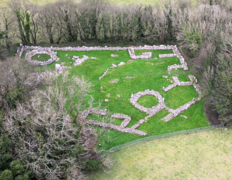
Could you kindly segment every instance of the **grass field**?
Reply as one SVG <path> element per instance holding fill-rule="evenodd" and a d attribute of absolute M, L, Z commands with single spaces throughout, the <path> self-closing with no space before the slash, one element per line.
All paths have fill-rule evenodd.
<path fill-rule="evenodd" d="M 43 61 L 47 61 L 51 58 L 50 55 L 44 54 L 39 54 L 41 55 L 36 55 L 32 57 L 32 60 Z M 25 53 L 24 52 L 24 54 L 25 54 Z"/>
<path fill-rule="evenodd" d="M 113 170 L 108 170 L 107 173 L 100 171 L 91 175 L 89 179 L 92 180 L 137 180 L 164 180 L 162 179 L 169 180 L 197 179 L 204 180 L 228 180 L 232 178 L 232 160 L 231 162 L 232 154 L 232 129 L 227 130 L 223 129 L 218 129 L 202 131 L 197 133 L 176 136 L 144 142 L 138 143 L 122 149 L 107 156 L 114 162 Z"/>
<path fill-rule="evenodd" d="M 166 71 L 168 66 L 174 64 L 181 64 L 177 57 L 160 59 L 159 60 L 158 55 L 164 53 L 172 53 L 171 50 L 152 51 L 153 55 L 151 59 L 147 60 L 138 60 L 131 62 L 128 51 L 89 51 L 85 52 L 63 51 L 58 51 L 57 54 L 60 59 L 59 63 L 65 62 L 65 66 L 73 67 L 69 71 L 71 76 L 76 75 L 80 76 L 84 75 L 85 79 L 89 81 L 94 85 L 91 94 L 95 99 L 94 103 L 102 102 L 102 109 L 105 108 L 112 113 L 120 113 L 131 116 L 132 121 L 128 124 L 128 128 L 134 125 L 141 119 L 145 118 L 147 115 L 143 112 L 137 109 L 131 104 L 129 100 L 132 94 L 148 89 L 158 91 L 165 99 L 165 104 L 169 107 L 175 109 L 191 100 L 198 95 L 193 86 L 176 87 L 165 94 L 162 88 L 172 84 L 170 81 L 172 76 L 178 76 L 181 81 L 189 81 L 188 76 L 191 71 L 185 71 L 181 69 L 173 70 L 170 74 Z M 160 120 L 164 117 L 169 114 L 167 110 L 163 110 L 150 118 L 137 129 L 147 133 L 148 136 L 172 132 L 199 127 L 208 126 L 209 124 L 205 116 L 203 108 L 204 100 L 201 100 L 179 115 L 168 122 Z M 117 131 L 111 130 L 101 138 L 99 149 L 104 148 L 105 150 L 145 136 L 135 134 L 130 134 Z M 96 59 L 90 59 L 78 66 L 75 67 L 71 64 L 74 62 L 71 58 L 73 55 L 82 57 L 84 55 L 91 57 L 96 57 Z M 155 106 L 157 103 L 156 98 L 149 98 L 145 96 L 139 100 L 140 105 Z M 125 65 L 115 68 L 109 70 L 108 74 L 99 81 L 99 77 L 113 64 L 118 64 L 123 61 Z M 122 120 L 117 119 L 111 123 L 119 126 L 121 124 Z M 110 54 L 117 54 L 119 57 L 112 58 Z M 92 114 L 91 119 L 96 120 L 100 119 L 93 115 Z M 116 83 L 112 84 L 110 82 L 116 79 L 120 80 Z M 54 70 L 54 63 L 47 67 Z M 136 51 L 135 54 L 139 54 L 145 51 Z M 132 79 L 124 78 L 128 76 L 132 76 Z M 106 93 L 100 91 L 101 86 Z M 105 98 L 109 100 L 109 102 L 104 102 Z M 164 78 L 163 75 L 168 76 L 168 79 Z M 181 115 L 187 116 L 187 119 L 182 116 Z M 120 98 L 116 96 L 120 94 Z"/>

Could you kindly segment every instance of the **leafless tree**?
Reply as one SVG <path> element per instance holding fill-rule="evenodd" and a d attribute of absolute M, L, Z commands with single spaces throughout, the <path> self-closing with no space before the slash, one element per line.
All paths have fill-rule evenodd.
<path fill-rule="evenodd" d="M 81 119 L 83 111 L 90 107 L 93 101 L 89 100 L 89 105 L 85 103 L 89 91 L 92 85 L 81 78 L 76 77 L 72 78 L 68 77 L 68 74 L 64 74 L 59 79 L 57 75 L 46 74 L 46 87 L 42 89 L 35 89 L 32 96 L 26 101 L 22 103 L 18 102 L 15 108 L 11 108 L 11 109 L 4 118 L 4 128 L 10 135 L 12 142 L 14 145 L 16 158 L 22 161 L 26 162 L 26 166 L 35 174 L 37 178 L 49 179 L 61 179 L 65 176 L 70 178 L 76 175 L 75 179 L 80 179 L 83 175 L 83 169 L 86 169 L 88 162 L 93 160 L 97 161 L 100 155 L 96 148 L 97 141 L 102 134 L 97 135 L 94 129 L 88 128 L 85 124 L 85 119 Z"/>

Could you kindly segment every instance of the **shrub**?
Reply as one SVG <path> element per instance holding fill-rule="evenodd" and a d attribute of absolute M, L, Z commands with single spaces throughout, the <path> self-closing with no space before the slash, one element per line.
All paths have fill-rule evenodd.
<path fill-rule="evenodd" d="M 4 170 L 0 175 L 0 180 L 13 180 L 13 175 L 11 171 L 9 170 Z"/>

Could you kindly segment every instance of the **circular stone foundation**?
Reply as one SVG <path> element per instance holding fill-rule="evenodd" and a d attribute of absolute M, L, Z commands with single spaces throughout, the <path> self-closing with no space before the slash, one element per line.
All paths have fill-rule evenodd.
<path fill-rule="evenodd" d="M 34 50 L 27 53 L 26 52 L 25 58 L 29 63 L 33 65 L 37 65 L 41 66 L 48 65 L 54 62 L 59 60 L 58 56 L 57 58 L 57 53 L 53 51 L 48 50 L 44 50 L 43 49 L 39 50 Z M 50 57 L 51 58 L 46 61 L 32 60 L 32 56 L 33 57 L 37 55 L 43 55 L 41 54 L 46 54 L 50 56 Z"/>
<path fill-rule="evenodd" d="M 32 55 L 31 60 L 36 61 L 45 62 L 49 60 L 50 58 L 51 60 L 51 56 L 47 54 L 38 54 L 33 56 Z"/>
<path fill-rule="evenodd" d="M 146 90 L 143 92 L 139 92 L 131 96 L 130 101 L 134 106 L 136 108 L 150 115 L 153 115 L 157 113 L 166 107 L 164 104 L 164 98 L 160 95 L 161 94 L 157 92 L 152 90 Z M 138 100 L 142 97 L 146 95 L 150 95 L 155 96 L 158 100 L 158 105 L 154 106 L 150 107 L 152 108 L 147 108 L 143 106 L 141 106 L 138 102 Z"/>

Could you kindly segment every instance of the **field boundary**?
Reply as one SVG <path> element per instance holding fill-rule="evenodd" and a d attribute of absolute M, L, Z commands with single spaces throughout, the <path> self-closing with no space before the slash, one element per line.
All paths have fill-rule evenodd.
<path fill-rule="evenodd" d="M 216 125 L 214 125 L 203 127 L 191 129 L 185 130 L 174 132 L 162 134 L 157 135 L 153 136 L 151 136 L 139 139 L 123 144 L 115 147 L 113 147 L 110 149 L 102 153 L 101 156 L 103 157 L 108 154 L 119 150 L 130 145 L 145 141 L 147 141 L 157 139 L 169 137 L 176 135 L 187 134 L 197 132 L 204 130 L 214 129 L 224 127 L 224 125 L 220 124 Z"/>

